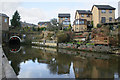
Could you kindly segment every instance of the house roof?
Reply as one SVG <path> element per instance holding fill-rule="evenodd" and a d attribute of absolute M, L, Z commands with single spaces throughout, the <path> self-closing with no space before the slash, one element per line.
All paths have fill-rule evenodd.
<path fill-rule="evenodd" d="M 25 27 L 27 26 L 36 27 L 38 26 L 36 25 L 31 23 L 21 22 L 21 25 Z"/>
<path fill-rule="evenodd" d="M 79 10 L 75 11 L 78 12 L 80 14 L 91 14 L 93 13 L 89 10 Z"/>
<path fill-rule="evenodd" d="M 46 24 L 44 23 L 48 24 L 51 22 L 38 22 L 38 24 Z"/>
<path fill-rule="evenodd" d="M 58 17 L 70 17 L 70 14 L 58 14 Z"/>
<path fill-rule="evenodd" d="M 94 6 L 95 6 L 99 9 L 109 10 L 113 10 L 117 9 L 109 5 L 97 5 L 93 5 L 92 10 Z"/>
<path fill-rule="evenodd" d="M 1 16 L 9 18 L 6 14 L 0 13 L 0 17 Z"/>

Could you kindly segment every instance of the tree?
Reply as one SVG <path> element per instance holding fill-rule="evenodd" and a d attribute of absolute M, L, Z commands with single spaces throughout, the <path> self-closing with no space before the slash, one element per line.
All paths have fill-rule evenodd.
<path fill-rule="evenodd" d="M 70 31 L 66 32 L 58 32 L 56 36 L 57 36 L 57 39 L 58 43 L 63 43 L 73 41 L 74 35 L 75 34 Z"/>
<path fill-rule="evenodd" d="M 36 30 L 33 26 L 32 29 L 33 31 L 37 31 Z"/>
<path fill-rule="evenodd" d="M 68 26 L 67 30 L 71 30 L 72 28 L 71 24 L 69 24 L 69 28 Z"/>
<path fill-rule="evenodd" d="M 17 10 L 12 17 L 11 22 L 11 26 L 16 27 L 20 27 L 21 26 L 20 19 L 21 19 L 19 14 Z"/>
<path fill-rule="evenodd" d="M 63 26 L 63 24 L 61 23 L 58 24 L 57 21 L 58 20 L 54 18 L 52 19 L 51 19 L 50 23 L 48 25 L 47 30 L 52 31 L 61 30 Z"/>
<path fill-rule="evenodd" d="M 40 28 L 38 26 L 38 31 L 40 31 Z"/>

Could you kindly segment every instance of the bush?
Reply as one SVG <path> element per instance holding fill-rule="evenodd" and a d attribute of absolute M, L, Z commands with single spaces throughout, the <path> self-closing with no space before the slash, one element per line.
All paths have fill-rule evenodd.
<path fill-rule="evenodd" d="M 97 24 L 97 28 L 99 28 L 103 26 L 101 24 Z"/>
<path fill-rule="evenodd" d="M 94 43 L 87 43 L 86 45 L 88 46 L 89 45 L 94 45 Z"/>
<path fill-rule="evenodd" d="M 67 38 L 67 34 L 63 33 L 61 33 L 57 35 L 57 39 L 58 43 L 62 43 L 66 42 Z"/>
<path fill-rule="evenodd" d="M 40 30 L 46 30 L 46 28 L 45 27 L 41 27 Z"/>
<path fill-rule="evenodd" d="M 77 44 L 82 44 L 84 42 L 77 42 Z"/>

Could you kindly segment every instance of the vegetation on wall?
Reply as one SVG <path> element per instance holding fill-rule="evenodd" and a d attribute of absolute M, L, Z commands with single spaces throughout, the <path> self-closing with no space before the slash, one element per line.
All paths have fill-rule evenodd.
<path fill-rule="evenodd" d="M 58 44 L 59 43 L 63 43 L 73 41 L 73 35 L 74 35 L 71 31 L 65 32 L 61 31 L 63 32 L 58 32 L 56 37 L 57 37 Z"/>

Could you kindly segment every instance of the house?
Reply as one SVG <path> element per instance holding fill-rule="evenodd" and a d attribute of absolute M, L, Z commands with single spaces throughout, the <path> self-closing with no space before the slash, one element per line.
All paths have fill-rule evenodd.
<path fill-rule="evenodd" d="M 94 27 L 97 27 L 97 24 L 106 23 L 116 22 L 115 21 L 115 9 L 117 9 L 109 5 L 93 5 L 91 12 L 92 10 L 92 18 Z"/>
<path fill-rule="evenodd" d="M 91 27 L 92 16 L 92 12 L 89 10 L 76 10 L 75 16 L 75 20 L 73 24 L 73 29 L 75 32 L 86 31 L 87 31 L 87 29 L 90 25 Z"/>
<path fill-rule="evenodd" d="M 39 28 L 44 27 L 49 27 L 47 26 L 51 23 L 49 22 L 39 22 L 38 25 Z"/>
<path fill-rule="evenodd" d="M 75 19 L 86 19 L 88 24 L 90 24 L 92 20 L 92 12 L 89 10 L 77 10 L 75 15 Z"/>
<path fill-rule="evenodd" d="M 119 16 L 116 20 L 115 18 L 115 22 L 120 22 L 120 18 Z"/>
<path fill-rule="evenodd" d="M 76 19 L 73 23 L 73 28 L 74 32 L 78 32 L 87 31 L 87 20 L 85 19 Z"/>
<path fill-rule="evenodd" d="M 6 14 L 0 13 L 0 30 L 7 31 L 9 30 L 9 18 Z"/>
<path fill-rule="evenodd" d="M 58 20 L 60 25 L 62 23 L 64 25 L 64 29 L 68 27 L 69 27 L 69 26 L 71 23 L 70 18 L 70 14 L 64 14 L 66 13 L 62 14 L 58 14 Z"/>
<path fill-rule="evenodd" d="M 21 22 L 21 27 L 37 27 L 37 25 L 29 23 L 23 22 Z"/>

